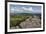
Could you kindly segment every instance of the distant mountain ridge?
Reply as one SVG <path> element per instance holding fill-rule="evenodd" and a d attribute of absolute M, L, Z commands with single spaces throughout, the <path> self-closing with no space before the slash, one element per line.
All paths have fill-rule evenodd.
<path fill-rule="evenodd" d="M 33 15 L 37 15 L 41 16 L 41 14 L 39 13 L 35 14 L 37 13 L 15 13 L 17 14 L 13 13 L 10 13 L 10 15 L 13 15 L 22 14 L 20 15 L 24 14 L 31 15 L 29 14 Z"/>

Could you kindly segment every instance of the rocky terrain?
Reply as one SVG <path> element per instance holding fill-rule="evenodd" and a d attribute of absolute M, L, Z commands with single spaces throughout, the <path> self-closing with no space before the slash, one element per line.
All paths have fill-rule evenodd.
<path fill-rule="evenodd" d="M 39 16 L 34 16 L 32 19 L 31 15 L 29 18 L 19 24 L 19 26 L 13 27 L 10 28 L 13 29 L 18 29 L 23 28 L 21 29 L 28 28 L 40 28 L 41 26 L 41 18 L 40 20 Z"/>

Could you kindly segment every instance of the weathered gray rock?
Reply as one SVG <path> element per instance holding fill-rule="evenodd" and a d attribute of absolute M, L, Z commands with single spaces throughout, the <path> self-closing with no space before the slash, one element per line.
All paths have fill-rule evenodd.
<path fill-rule="evenodd" d="M 34 18 L 30 18 L 30 17 L 23 22 L 21 22 L 20 26 L 23 28 L 40 28 L 41 26 L 40 22 L 41 24 L 41 20 L 39 18 L 35 18 L 37 17 L 36 15 Z"/>
<path fill-rule="evenodd" d="M 22 28 L 18 27 L 20 26 L 12 27 L 12 29 L 18 29 L 29 28 L 40 28 L 41 26 L 41 21 L 39 17 L 37 16 L 31 17 L 33 16 L 29 16 L 29 18 L 19 24 Z"/>
<path fill-rule="evenodd" d="M 11 27 L 11 29 L 15 29 L 15 27 Z"/>
<path fill-rule="evenodd" d="M 19 26 L 16 26 L 15 29 L 20 29 Z"/>

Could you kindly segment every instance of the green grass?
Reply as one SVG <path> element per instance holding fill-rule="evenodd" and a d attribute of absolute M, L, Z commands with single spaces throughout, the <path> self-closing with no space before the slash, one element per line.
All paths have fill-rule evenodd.
<path fill-rule="evenodd" d="M 29 18 L 29 15 L 16 15 L 14 16 L 10 16 L 10 26 L 13 27 L 11 26 L 16 26 L 16 24 L 21 23 L 21 22 L 27 20 L 25 19 Z"/>

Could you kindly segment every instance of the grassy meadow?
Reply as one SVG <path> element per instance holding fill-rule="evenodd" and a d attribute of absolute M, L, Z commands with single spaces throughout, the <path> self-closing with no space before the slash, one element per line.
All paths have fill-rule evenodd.
<path fill-rule="evenodd" d="M 24 21 L 28 18 L 30 18 L 28 17 L 32 15 L 24 14 L 19 14 L 12 16 L 11 14 L 10 19 L 10 27 L 19 25 L 20 23 Z"/>

